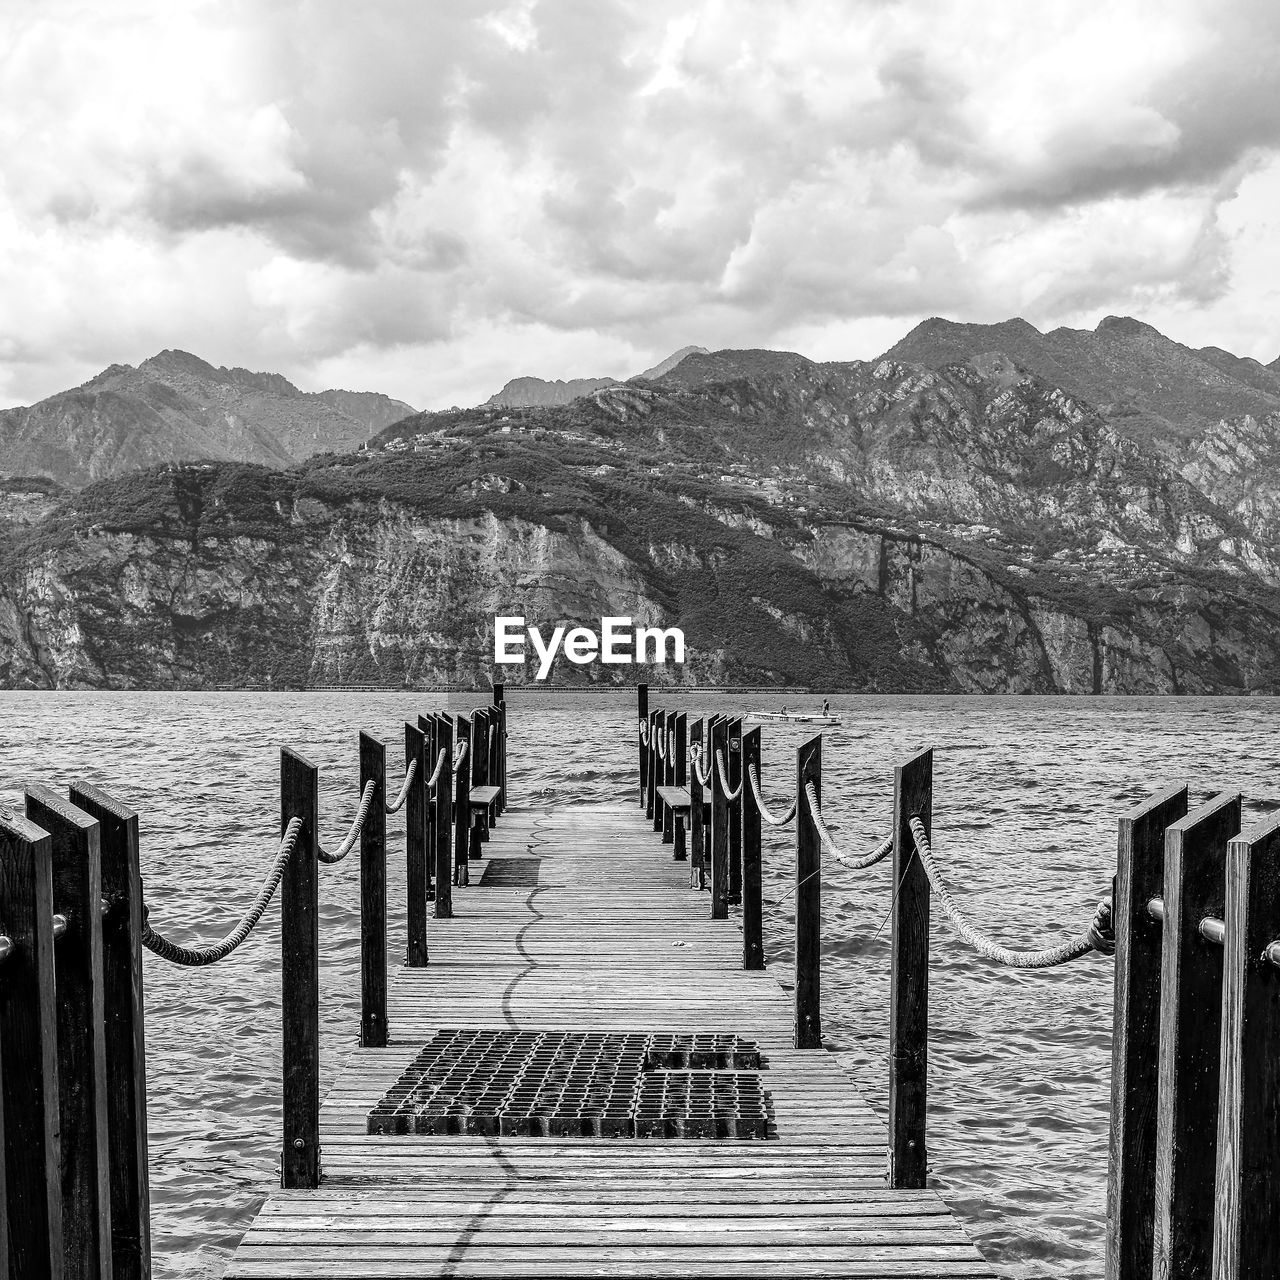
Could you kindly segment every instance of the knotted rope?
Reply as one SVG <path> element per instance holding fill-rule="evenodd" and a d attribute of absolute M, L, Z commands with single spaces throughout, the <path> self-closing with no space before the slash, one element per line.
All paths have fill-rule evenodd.
<path fill-rule="evenodd" d="M 435 769 L 431 777 L 425 785 L 428 790 L 434 789 L 438 783 L 448 756 L 448 752 L 444 747 L 439 750 Z"/>
<path fill-rule="evenodd" d="M 1036 951 L 1019 951 L 1004 947 L 984 935 L 970 925 L 955 903 L 942 878 L 933 857 L 929 840 L 922 821 L 917 815 L 909 819 L 916 852 L 945 913 L 963 940 L 988 960 L 1010 967 L 1026 969 L 1043 969 L 1067 963 L 1093 951 L 1108 955 L 1114 954 L 1115 942 L 1110 899 L 1104 899 L 1098 904 L 1093 921 L 1080 934 L 1054 947 Z"/>
<path fill-rule="evenodd" d="M 453 772 L 456 774 L 459 770 L 467 754 L 468 744 L 465 740 L 458 743 L 455 750 L 455 755 L 453 763 Z"/>
<path fill-rule="evenodd" d="M 154 930 L 147 919 L 145 906 L 142 945 L 163 959 L 182 966 L 201 967 L 218 962 L 236 950 L 258 924 L 277 889 L 302 827 L 302 819 L 293 816 L 288 823 L 272 865 L 254 901 L 231 932 L 214 944 L 201 947 L 188 947 L 175 943 Z"/>
<path fill-rule="evenodd" d="M 786 826 L 794 819 L 797 809 L 797 802 L 794 796 L 786 813 L 780 817 L 773 814 L 768 807 L 762 795 L 758 773 L 755 764 L 748 764 L 747 773 L 758 810 L 765 821 L 774 826 Z"/>
<path fill-rule="evenodd" d="M 416 758 L 409 762 L 402 787 L 394 802 L 385 805 L 386 814 L 392 814 L 398 811 L 404 804 L 417 769 L 417 762 Z"/>
<path fill-rule="evenodd" d="M 731 789 L 727 779 L 725 760 L 721 750 L 715 749 L 715 760 L 721 786 L 727 800 L 732 801 L 738 798 L 742 790 L 742 781 L 740 780 L 736 789 Z"/>
<path fill-rule="evenodd" d="M 358 810 L 348 835 L 334 853 L 330 853 L 318 844 L 316 850 L 318 861 L 324 864 L 335 864 L 343 860 L 354 846 L 359 837 L 370 807 L 376 787 L 375 783 L 371 778 L 365 785 Z"/>
<path fill-rule="evenodd" d="M 646 747 L 649 745 L 649 729 L 648 722 L 644 720 L 639 720 L 638 725 L 640 738 Z"/>
<path fill-rule="evenodd" d="M 701 786 L 705 787 L 710 783 L 712 767 L 709 760 L 705 772 L 701 763 L 706 756 L 701 744 L 694 743 L 690 748 L 690 761 Z"/>
<path fill-rule="evenodd" d="M 822 846 L 838 864 L 852 870 L 860 870 L 865 869 L 881 861 L 893 850 L 893 838 L 889 836 L 867 854 L 857 858 L 845 854 L 837 845 L 822 815 L 814 784 L 811 781 L 805 784 L 805 793 L 809 802 L 810 812 Z"/>
<path fill-rule="evenodd" d="M 666 758 L 667 734 L 661 734 L 656 736 L 655 748 L 658 759 L 665 762 Z"/>

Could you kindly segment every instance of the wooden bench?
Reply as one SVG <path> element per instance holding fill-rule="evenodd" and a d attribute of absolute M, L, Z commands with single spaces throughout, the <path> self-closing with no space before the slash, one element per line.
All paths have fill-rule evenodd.
<path fill-rule="evenodd" d="M 469 818 L 470 833 L 468 855 L 470 859 L 480 858 L 480 844 L 487 836 L 489 828 L 496 819 L 495 806 L 501 792 L 500 786 L 485 785 L 471 788 L 468 795 L 470 813 Z"/>
<path fill-rule="evenodd" d="M 688 788 L 664 785 L 656 788 L 658 794 L 663 802 L 667 806 L 678 816 L 687 814 L 691 806 L 690 794 Z"/>

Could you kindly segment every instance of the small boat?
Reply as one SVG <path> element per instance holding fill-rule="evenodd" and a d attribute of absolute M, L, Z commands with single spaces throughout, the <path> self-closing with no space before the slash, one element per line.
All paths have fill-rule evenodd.
<path fill-rule="evenodd" d="M 835 714 L 753 711 L 746 714 L 746 720 L 767 723 L 785 723 L 789 722 L 827 726 L 838 726 L 842 724 L 842 717 Z"/>

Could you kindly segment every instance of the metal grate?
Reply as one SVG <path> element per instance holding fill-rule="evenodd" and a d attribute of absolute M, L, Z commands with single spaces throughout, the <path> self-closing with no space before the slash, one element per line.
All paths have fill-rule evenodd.
<path fill-rule="evenodd" d="M 772 1103 L 758 1073 L 765 1065 L 757 1045 L 731 1034 L 697 1034 L 449 1029 L 438 1031 L 368 1116 L 369 1134 L 457 1134 L 511 1136 L 767 1139 L 772 1133 Z"/>

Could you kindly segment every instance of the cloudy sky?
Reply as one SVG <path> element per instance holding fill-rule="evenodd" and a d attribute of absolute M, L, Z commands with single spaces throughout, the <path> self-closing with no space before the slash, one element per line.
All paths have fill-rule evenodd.
<path fill-rule="evenodd" d="M 682 345 L 787 347 L 821 359 L 871 358 L 927 315 L 1092 327 L 1106 313 L 1136 314 L 1190 345 L 1216 344 L 1270 362 L 1280 351 L 1280 4 L 1267 0 L 210 0 L 2 0 L 0 17 L 0 404 L 28 403 L 104 368 L 179 346 L 215 362 L 283 372 L 303 386 L 380 389 L 422 408 L 477 403 L 513 376 L 627 376 Z"/>

